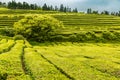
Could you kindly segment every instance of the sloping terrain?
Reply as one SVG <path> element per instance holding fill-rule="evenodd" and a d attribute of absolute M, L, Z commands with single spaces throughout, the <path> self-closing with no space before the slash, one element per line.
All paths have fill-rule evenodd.
<path fill-rule="evenodd" d="M 102 80 L 100 79 L 111 80 L 119 80 L 120 78 L 120 59 L 119 55 L 120 49 L 120 45 L 118 44 L 108 44 L 98 43 L 94 44 L 86 43 L 72 43 L 68 42 L 60 43 L 37 43 L 37 45 L 34 44 L 32 47 L 27 41 L 19 40 L 13 41 L 15 40 L 5 39 L 1 39 L 0 44 L 0 70 L 0 80 L 93 80 L 93 78 L 96 80 Z"/>

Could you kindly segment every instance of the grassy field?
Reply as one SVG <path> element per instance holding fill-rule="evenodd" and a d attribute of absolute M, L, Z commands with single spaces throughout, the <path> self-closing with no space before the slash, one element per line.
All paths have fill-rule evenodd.
<path fill-rule="evenodd" d="M 1 39 L 0 42 L 0 52 L 1 50 L 0 57 L 0 80 L 94 80 L 119 80 L 120 78 L 120 52 L 120 46 L 119 44 L 115 44 L 109 43 L 111 44 L 95 43 L 81 43 L 61 42 L 51 42 L 41 43 L 31 42 L 32 45 L 30 45 L 27 41 L 19 40 L 15 41 L 10 39 Z M 6 45 L 8 47 L 3 47 Z"/>

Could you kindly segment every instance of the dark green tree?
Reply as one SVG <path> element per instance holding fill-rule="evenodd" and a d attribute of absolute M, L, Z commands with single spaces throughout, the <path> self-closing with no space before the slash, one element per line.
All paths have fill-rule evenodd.
<path fill-rule="evenodd" d="M 18 9 L 22 9 L 23 7 L 21 2 L 18 2 L 17 7 Z"/>
<path fill-rule="evenodd" d="M 54 11 L 54 9 L 52 5 L 50 7 L 51 12 L 52 11 Z"/>
<path fill-rule="evenodd" d="M 46 2 L 42 7 L 43 10 L 47 10 L 48 8 Z"/>
<path fill-rule="evenodd" d="M 55 6 L 55 11 L 58 11 L 59 10 L 57 6 Z"/>
<path fill-rule="evenodd" d="M 63 12 L 64 12 L 64 7 L 62 3 L 60 6 L 60 11 Z"/>
<path fill-rule="evenodd" d="M 87 14 L 91 14 L 92 13 L 92 9 L 90 8 L 88 9 L 87 10 Z"/>
<path fill-rule="evenodd" d="M 67 8 L 65 6 L 63 12 L 67 12 Z"/>
<path fill-rule="evenodd" d="M 30 4 L 30 9 L 33 10 L 34 8 L 34 4 Z"/>
<path fill-rule="evenodd" d="M 78 11 L 76 7 L 74 10 L 73 8 L 73 12 L 78 13 Z"/>
<path fill-rule="evenodd" d="M 98 11 L 92 11 L 93 14 L 99 14 Z"/>
<path fill-rule="evenodd" d="M 102 14 L 109 15 L 109 11 L 104 11 L 102 12 L 100 13 Z"/>

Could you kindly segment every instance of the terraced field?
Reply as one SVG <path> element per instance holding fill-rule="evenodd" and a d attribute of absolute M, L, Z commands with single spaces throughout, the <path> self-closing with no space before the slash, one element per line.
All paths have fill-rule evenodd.
<path fill-rule="evenodd" d="M 16 41 L 8 39 L 1 39 L 0 42 L 0 80 L 93 80 L 94 77 L 94 80 L 119 80 L 120 78 L 120 52 L 120 45 L 118 44 L 112 44 L 94 43 L 72 43 L 68 42 L 62 43 L 37 43 L 37 45 L 34 44 L 32 47 L 27 41 L 19 40 Z"/>
<path fill-rule="evenodd" d="M 65 26 L 65 29 L 62 31 L 65 33 L 69 33 L 67 34 L 72 33 L 80 33 L 82 31 L 86 32 L 87 31 L 119 31 L 120 29 L 120 17 L 113 16 L 101 15 L 97 15 L 91 14 L 93 15 L 87 14 L 79 14 L 81 15 L 77 14 L 72 14 L 74 15 L 67 14 L 69 15 L 54 15 L 54 17 L 61 21 L 62 21 Z"/>
<path fill-rule="evenodd" d="M 24 17 L 25 16 L 11 16 L 13 17 L 5 16 L 0 16 L 0 28 L 8 27 L 11 28 L 13 27 L 14 22 L 16 22 Z"/>
<path fill-rule="evenodd" d="M 120 18 L 118 17 L 113 16 L 101 15 L 97 15 L 91 14 L 93 15 L 86 14 L 83 14 L 79 15 L 55 15 L 56 18 L 60 20 L 65 24 L 63 25 L 70 26 L 70 25 L 73 26 L 73 25 L 76 26 L 86 25 L 93 26 L 120 26 Z"/>
<path fill-rule="evenodd" d="M 1 38 L 0 41 L 0 80 L 120 80 L 120 44 L 116 43 L 109 43 L 111 44 L 105 43 L 79 43 L 73 42 L 75 43 L 65 42 L 55 42 L 37 43 L 31 42 L 32 45 L 29 44 L 29 42 L 22 40 L 5 39 Z M 61 30 L 60 30 L 62 34 L 68 34 L 85 32 L 94 31 L 115 31 L 119 32 L 120 30 L 120 17 L 111 16 L 103 15 L 97 15 L 77 14 L 56 14 L 58 13 L 53 14 L 51 13 L 50 15 L 56 18 L 61 21 L 62 21 L 65 26 L 65 28 Z M 0 32 L 4 30 L 5 29 L 13 29 L 13 24 L 24 17 L 25 14 L 19 12 L 19 11 L 15 13 L 20 13 L 19 15 L 11 17 L 7 15 L 7 12 L 0 12 Z M 98 34 L 99 37 L 102 34 Z M 117 38 L 120 35 L 118 34 Z M 5 13 L 4 15 L 2 14 Z"/>
<path fill-rule="evenodd" d="M 120 17 L 113 16 L 103 15 L 85 14 L 61 14 L 63 13 L 57 14 L 58 13 L 54 14 L 49 14 L 52 16 L 61 21 L 65 26 L 65 28 L 59 31 L 63 34 L 66 34 L 79 33 L 83 31 L 83 32 L 94 31 L 115 31 L 119 32 L 120 30 Z M 14 22 L 16 22 L 24 17 L 24 14 L 20 14 L 22 15 L 18 14 L 20 15 L 9 17 L 11 16 L 6 15 L 0 16 L 0 30 L 3 30 L 7 28 L 12 29 L 13 27 Z"/>
<path fill-rule="evenodd" d="M 20 9 L 14 10 L 16 9 L 11 10 L 13 9 L 1 8 L 0 6 L 0 14 L 16 14 L 14 15 L 19 14 L 30 14 L 28 13 L 32 14 L 30 13 L 34 14 L 38 13 L 36 14 L 54 14 L 59 13 L 61 12 L 55 11 L 49 11 L 35 10 L 28 10 Z"/>

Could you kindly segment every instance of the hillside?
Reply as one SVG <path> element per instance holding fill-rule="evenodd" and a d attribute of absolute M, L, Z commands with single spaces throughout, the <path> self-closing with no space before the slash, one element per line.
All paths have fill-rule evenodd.
<path fill-rule="evenodd" d="M 75 28 L 75 32 L 77 31 L 81 31 L 85 30 L 83 31 L 98 30 L 120 30 L 120 17 L 105 15 L 101 15 L 87 14 L 67 13 L 69 14 L 62 13 L 58 14 L 58 13 L 51 14 L 51 12 L 49 12 L 47 13 L 46 11 L 42 13 L 46 14 L 50 13 L 49 14 L 62 22 L 63 22 L 64 25 L 67 30 L 70 30 L 72 27 L 73 31 Z M 17 14 L 15 17 L 14 15 L 8 16 L 7 14 L 5 15 L 6 14 L 0 16 L 0 27 L 4 28 L 4 27 L 8 26 L 9 28 L 11 27 L 12 29 L 12 25 L 15 23 L 13 22 L 16 22 L 21 19 L 26 15 L 22 14 Z M 41 14 L 40 12 L 39 14 Z"/>
<path fill-rule="evenodd" d="M 31 11 L 27 10 L 28 11 L 23 12 L 23 10 L 9 10 L 1 9 L 0 16 L 0 80 L 94 80 L 92 79 L 99 80 L 120 80 L 120 47 L 120 17 L 104 15 L 85 14 L 81 13 L 66 13 L 46 11 L 39 11 L 35 10 Z M 56 30 L 56 34 L 53 34 L 48 41 L 44 42 L 38 42 L 30 40 L 27 41 L 26 39 L 18 40 L 21 39 L 20 35 L 14 36 L 13 24 L 23 18 L 27 15 L 33 15 L 35 14 L 39 15 L 43 14 L 46 15 L 50 15 L 62 22 L 63 22 L 64 26 L 65 27 L 58 30 Z"/>
<path fill-rule="evenodd" d="M 1 38 L 0 41 L 0 80 L 53 80 L 51 79 L 60 80 L 93 80 L 93 78 L 94 76 L 96 80 L 106 79 L 104 80 L 118 80 L 120 79 L 119 72 L 120 67 L 119 63 L 120 59 L 119 55 L 120 48 L 119 50 L 120 45 L 118 44 L 108 44 L 98 43 L 94 44 L 88 43 L 69 43 L 71 42 L 59 43 L 60 42 L 52 43 L 39 43 L 31 42 L 32 44 L 31 46 L 27 41 L 23 40 L 19 40 L 5 39 Z M 105 49 L 105 51 L 102 50 Z"/>
<path fill-rule="evenodd" d="M 72 41 L 70 40 L 74 37 L 73 41 L 85 41 L 85 42 L 91 40 L 89 41 L 101 42 L 101 40 L 105 42 L 112 40 L 110 41 L 119 41 L 120 33 L 120 17 L 108 15 L 99 15 L 91 14 L 75 13 L 52 13 L 51 15 L 51 11 L 47 13 L 43 11 L 44 15 L 50 15 L 62 22 L 63 22 L 63 23 L 65 27 L 61 29 L 57 30 L 56 35 L 53 35 L 53 38 L 50 40 L 53 41 L 56 39 L 58 41 Z M 13 26 L 14 22 L 16 22 L 21 19 L 24 18 L 25 15 L 34 15 L 32 14 L 34 13 L 30 14 L 31 12 L 30 13 L 24 14 L 15 14 L 17 15 L 11 14 L 1 14 L 0 17 L 0 28 L 1 34 L 7 35 L 9 34 L 14 35 L 12 34 L 11 34 L 13 30 Z M 74 36 L 75 35 L 73 34 L 81 36 L 79 40 L 78 37 Z M 41 13 L 37 14 L 39 15 L 40 14 L 41 16 Z M 59 35 L 61 36 L 56 36 Z M 29 12 L 29 10 L 27 11 Z M 21 11 L 22 13 L 22 10 Z M 7 34 L 6 33 L 7 31 Z M 87 37 L 84 37 L 85 36 Z M 76 37 L 76 40 L 75 39 Z M 107 41 L 106 40 L 107 38 Z"/>

